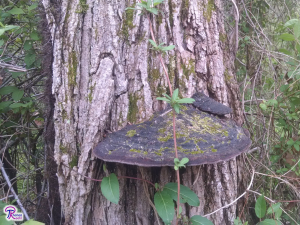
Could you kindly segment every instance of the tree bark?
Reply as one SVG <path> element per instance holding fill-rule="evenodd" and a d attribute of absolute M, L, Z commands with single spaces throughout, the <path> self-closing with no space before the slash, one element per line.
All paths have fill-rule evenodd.
<path fill-rule="evenodd" d="M 55 130 L 55 159 L 58 166 L 57 174 L 59 183 L 60 195 L 66 224 L 160 224 L 149 201 L 153 199 L 154 189 L 136 180 L 120 179 L 120 201 L 118 205 L 110 203 L 100 194 L 99 183 L 86 179 L 81 175 L 101 179 L 105 174 L 102 169 L 103 162 L 93 157 L 92 150 L 105 136 L 106 132 L 113 132 L 126 126 L 127 122 L 136 123 L 149 119 L 155 111 L 162 110 L 166 106 L 157 101 L 156 97 L 168 92 L 167 82 L 157 56 L 151 49 L 148 39 L 150 39 L 149 22 L 145 15 L 139 15 L 138 11 L 124 10 L 128 6 L 135 7 L 135 0 L 63 0 L 59 2 L 43 0 L 53 41 L 53 79 L 52 92 L 55 97 L 54 122 Z M 231 107 L 234 112 L 232 116 L 238 123 L 243 123 L 243 114 L 238 98 L 238 87 L 236 80 L 234 67 L 235 51 L 235 33 L 225 27 L 225 17 L 235 10 L 226 0 L 166 0 L 160 5 L 161 15 L 151 17 L 156 39 L 169 45 L 174 44 L 176 48 L 163 56 L 174 87 L 178 87 L 182 96 L 189 97 L 196 92 L 201 91 L 218 101 Z M 189 217 L 196 214 L 203 215 L 231 202 L 236 198 L 244 181 L 244 170 L 240 158 L 216 164 L 189 167 L 181 173 L 182 183 L 188 186 L 198 194 L 201 204 L 198 208 L 183 207 L 183 214 Z M 174 169 L 168 167 L 158 168 L 147 168 L 109 163 L 106 168 L 120 176 L 142 177 L 161 184 L 176 180 Z M 235 204 L 208 217 L 216 224 L 232 224 L 237 215 Z"/>

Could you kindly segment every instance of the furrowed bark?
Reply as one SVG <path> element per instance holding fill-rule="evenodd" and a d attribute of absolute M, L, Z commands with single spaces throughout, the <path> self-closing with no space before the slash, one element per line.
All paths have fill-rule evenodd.
<path fill-rule="evenodd" d="M 105 175 L 102 169 L 103 162 L 94 158 L 91 152 L 97 143 L 102 140 L 107 132 L 113 132 L 126 126 L 127 122 L 136 123 L 149 119 L 155 111 L 160 110 L 166 106 L 155 99 L 168 91 L 168 87 L 158 55 L 150 49 L 148 41 L 150 37 L 149 22 L 145 15 L 139 16 L 137 11 L 125 10 L 128 6 L 135 7 L 135 1 L 105 0 L 89 0 L 85 2 L 77 0 L 62 0 L 56 8 L 51 0 L 43 0 L 53 42 L 53 79 L 52 92 L 55 97 L 54 122 L 55 132 L 55 159 L 58 166 L 57 173 L 63 210 L 66 224 L 158 224 L 144 189 L 143 182 L 120 178 L 120 201 L 118 205 L 111 204 L 100 194 L 99 183 L 85 179 L 79 174 L 100 179 Z M 208 1 L 190 0 L 167 0 L 159 7 L 163 14 L 151 17 L 157 41 L 175 45 L 176 49 L 163 56 L 174 88 L 178 87 L 182 96 L 189 97 L 196 92 L 201 91 L 220 102 L 233 108 L 235 120 L 240 123 L 243 121 L 234 69 L 235 45 L 224 25 L 224 18 L 233 8 L 223 0 Z M 234 159 L 229 161 L 211 165 L 203 165 L 199 167 L 189 167 L 181 173 L 182 183 L 190 187 L 198 194 L 201 204 L 199 208 L 190 208 L 184 205 L 183 214 L 189 216 L 208 213 L 234 200 L 238 194 L 238 186 L 243 180 L 243 171 L 238 160 Z M 160 168 L 143 168 L 111 163 L 107 163 L 108 170 L 120 176 L 142 177 L 161 184 L 176 180 L 174 169 L 166 167 Z M 236 205 L 226 208 L 208 217 L 216 224 L 233 224 L 233 220 L 236 216 Z M 148 187 L 147 191 L 153 200 L 154 187 Z"/>

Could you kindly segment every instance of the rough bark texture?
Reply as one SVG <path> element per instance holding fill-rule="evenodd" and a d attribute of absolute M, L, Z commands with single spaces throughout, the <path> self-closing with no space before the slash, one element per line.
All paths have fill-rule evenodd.
<path fill-rule="evenodd" d="M 105 175 L 102 170 L 102 162 L 91 155 L 92 150 L 104 137 L 107 131 L 115 131 L 125 126 L 127 122 L 136 123 L 150 118 L 153 112 L 166 107 L 155 99 L 163 93 L 168 92 L 167 83 L 158 59 L 153 51 L 149 50 L 149 22 L 145 16 L 138 16 L 139 12 L 125 11 L 126 7 L 135 5 L 135 0 L 61 0 L 59 4 L 49 0 L 43 0 L 53 40 L 53 79 L 52 92 L 55 96 L 55 108 L 54 112 L 55 126 L 55 159 L 58 165 L 58 177 L 63 210 L 66 224 L 159 224 L 144 190 L 153 198 L 153 187 L 145 188 L 142 182 L 126 179 L 120 179 L 120 204 L 116 205 L 109 203 L 99 192 L 99 183 L 85 179 L 81 174 L 91 177 L 101 178 Z M 157 40 L 177 47 L 164 56 L 173 86 L 180 89 L 182 96 L 189 97 L 200 91 L 233 109 L 234 119 L 239 123 L 243 122 L 234 70 L 234 42 L 224 27 L 225 7 L 226 0 L 165 0 L 160 7 L 162 15 L 151 18 Z M 187 168 L 181 175 L 182 183 L 192 188 L 198 195 L 201 201 L 200 207 L 194 208 L 184 207 L 183 214 L 190 216 L 197 214 L 203 215 L 229 203 L 237 197 L 239 185 L 242 181 L 243 169 L 238 159 L 216 164 Z M 108 170 L 122 176 L 144 177 L 152 181 L 164 184 L 175 179 L 173 168 L 145 168 L 109 163 Z M 236 206 L 234 205 L 208 217 L 216 224 L 232 224 L 236 214 Z"/>

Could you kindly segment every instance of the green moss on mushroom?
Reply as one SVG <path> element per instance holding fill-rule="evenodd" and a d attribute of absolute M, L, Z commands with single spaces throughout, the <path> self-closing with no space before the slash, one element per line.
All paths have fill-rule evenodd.
<path fill-rule="evenodd" d="M 136 135 L 136 130 L 131 130 L 127 132 L 126 136 L 130 137 L 134 137 L 132 136 Z"/>

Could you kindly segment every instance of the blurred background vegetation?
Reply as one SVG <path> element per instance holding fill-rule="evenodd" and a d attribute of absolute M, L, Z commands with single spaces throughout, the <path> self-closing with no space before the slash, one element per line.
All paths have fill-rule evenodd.
<path fill-rule="evenodd" d="M 277 215 L 273 212 L 260 217 L 267 218 L 279 218 L 282 224 L 300 224 L 300 218 L 300 86 L 300 2 L 296 0 L 239 0 L 237 5 L 239 9 L 240 18 L 239 25 L 239 48 L 236 58 L 236 71 L 245 118 L 244 126 L 249 130 L 253 143 L 250 151 L 247 155 L 249 167 L 254 168 L 253 183 L 246 195 L 247 201 L 244 206 L 243 212 L 235 222 L 237 224 L 257 224 L 260 220 L 259 216 L 255 210 L 255 204 L 260 195 L 264 195 L 267 205 L 277 203 L 281 208 Z M 47 199 L 48 192 L 47 174 L 45 170 L 45 145 L 43 136 L 47 110 L 45 102 L 45 88 L 47 76 L 42 67 L 42 59 L 46 57 L 49 52 L 45 51 L 45 45 L 52 41 L 43 37 L 42 14 L 43 9 L 38 0 L 1 0 L 0 5 L 0 150 L 2 169 L 2 173 L 0 177 L 0 224 L 12 224 L 3 219 L 2 209 L 5 204 L 17 204 L 22 203 L 30 218 L 38 220 L 37 209 L 41 207 L 43 199 Z M 8 183 L 5 174 L 9 177 L 12 187 Z M 229 22 L 228 26 L 236 26 Z M 13 197 L 12 188 L 16 192 Z M 234 21 L 233 17 L 227 20 Z"/>

